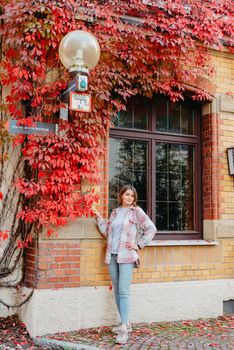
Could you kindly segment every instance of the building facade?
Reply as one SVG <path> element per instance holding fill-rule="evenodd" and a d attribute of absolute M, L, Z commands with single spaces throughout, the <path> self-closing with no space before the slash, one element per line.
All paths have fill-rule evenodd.
<path fill-rule="evenodd" d="M 217 316 L 232 310 L 234 299 L 234 186 L 233 177 L 229 173 L 227 149 L 234 146 L 234 100 L 226 92 L 234 92 L 234 62 L 233 55 L 227 52 L 212 51 L 212 59 L 216 69 L 216 74 L 212 81 L 201 79 L 191 83 L 187 88 L 187 95 L 183 102 L 173 103 L 164 97 L 156 96 L 150 100 L 137 95 L 129 101 L 126 111 L 119 114 L 113 122 L 113 127 L 110 131 L 109 138 L 103 139 L 106 152 L 100 163 L 101 181 L 96 190 L 100 196 L 100 201 L 96 208 L 107 218 L 110 211 L 116 204 L 116 192 L 124 183 L 131 183 L 137 188 L 139 195 L 139 204 L 155 222 L 158 230 L 157 234 L 149 246 L 140 251 L 141 267 L 133 272 L 131 322 L 165 321 Z M 20 316 L 33 336 L 48 333 L 97 326 L 114 324 L 117 319 L 117 314 L 107 266 L 104 264 L 105 240 L 98 231 L 93 218 L 82 218 L 60 230 L 58 238 L 40 239 L 37 246 L 33 246 L 27 250 L 27 278 L 26 289 L 35 286 L 35 290 L 31 300 L 20 309 Z M 213 101 L 202 104 L 191 100 L 189 92 L 204 83 L 213 96 Z M 88 185 L 83 184 L 83 189 Z"/>

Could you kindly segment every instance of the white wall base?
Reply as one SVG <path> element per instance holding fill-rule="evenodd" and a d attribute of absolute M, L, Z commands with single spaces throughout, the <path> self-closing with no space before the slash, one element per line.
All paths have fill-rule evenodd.
<path fill-rule="evenodd" d="M 16 294 L 11 290 L 8 288 L 0 288 L 0 298 L 1 300 L 9 305 L 15 305 L 16 301 Z M 0 317 L 6 317 L 14 314 L 17 312 L 15 308 L 9 308 L 0 303 Z"/>
<path fill-rule="evenodd" d="M 82 328 L 94 327 L 114 324 L 118 321 L 114 298 L 114 293 L 107 287 L 82 287 L 78 288 L 53 290 L 35 290 L 30 302 L 22 307 L 19 314 L 22 320 L 26 325 L 31 336 L 37 336 L 64 331 L 70 331 Z M 203 318 L 216 317 L 223 314 L 223 300 L 234 299 L 234 279 L 225 279 L 223 280 L 201 281 L 177 282 L 142 284 L 133 284 L 131 287 L 131 322 L 153 322 Z"/>

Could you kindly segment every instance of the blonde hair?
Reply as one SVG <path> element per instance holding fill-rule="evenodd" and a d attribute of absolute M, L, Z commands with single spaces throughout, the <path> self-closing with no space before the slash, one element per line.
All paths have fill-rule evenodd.
<path fill-rule="evenodd" d="M 134 196 L 134 200 L 133 205 L 135 206 L 137 205 L 138 195 L 136 189 L 131 185 L 124 185 L 120 190 L 118 194 L 118 197 L 119 205 L 122 205 L 122 196 L 127 190 L 131 190 L 133 192 Z"/>

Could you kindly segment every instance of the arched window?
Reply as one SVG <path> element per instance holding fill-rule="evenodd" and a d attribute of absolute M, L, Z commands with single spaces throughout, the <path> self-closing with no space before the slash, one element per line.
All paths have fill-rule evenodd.
<path fill-rule="evenodd" d="M 129 183 L 136 187 L 139 197 L 139 204 L 149 215 L 156 224 L 158 230 L 157 239 L 190 239 L 201 238 L 201 182 L 200 119 L 201 113 L 199 104 L 189 100 L 174 103 L 165 98 L 156 97 L 151 100 L 144 97 L 136 96 L 129 100 L 126 111 L 120 112 L 114 123 L 115 127 L 110 130 L 109 185 L 109 210 L 117 206 L 116 194 L 122 185 Z"/>

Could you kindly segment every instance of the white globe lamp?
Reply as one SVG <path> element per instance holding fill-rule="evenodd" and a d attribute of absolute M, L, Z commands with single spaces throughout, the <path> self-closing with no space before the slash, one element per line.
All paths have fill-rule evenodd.
<path fill-rule="evenodd" d="M 98 42 L 96 38 L 90 33 L 85 31 L 79 30 L 75 30 L 65 35 L 61 41 L 59 47 L 59 56 L 62 63 L 70 72 L 81 72 L 88 73 L 89 69 L 92 69 L 98 63 L 100 56 L 100 47 Z"/>

